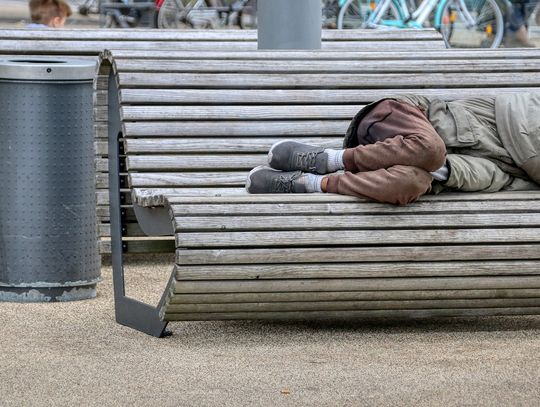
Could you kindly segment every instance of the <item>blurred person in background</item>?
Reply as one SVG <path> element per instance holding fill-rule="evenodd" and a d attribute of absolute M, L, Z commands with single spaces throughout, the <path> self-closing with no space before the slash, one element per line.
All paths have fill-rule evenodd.
<path fill-rule="evenodd" d="M 29 0 L 29 6 L 31 17 L 31 24 L 27 24 L 27 28 L 63 28 L 66 20 L 72 13 L 70 6 L 63 0 Z"/>
<path fill-rule="evenodd" d="M 504 42 L 504 47 L 536 47 L 529 39 L 528 24 L 528 19 L 532 14 L 539 0 L 512 0 L 512 8 L 508 20 L 508 24 Z M 536 20 L 538 23 L 540 13 L 537 13 Z"/>

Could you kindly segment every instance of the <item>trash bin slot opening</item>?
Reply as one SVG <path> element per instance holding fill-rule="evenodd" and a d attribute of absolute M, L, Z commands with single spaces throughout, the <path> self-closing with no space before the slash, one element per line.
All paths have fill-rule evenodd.
<path fill-rule="evenodd" d="M 66 63 L 66 61 L 56 60 L 40 60 L 22 59 L 19 59 L 15 60 L 9 60 L 9 62 L 20 63 L 27 63 L 34 64 L 32 63 L 39 64 L 62 64 Z"/>

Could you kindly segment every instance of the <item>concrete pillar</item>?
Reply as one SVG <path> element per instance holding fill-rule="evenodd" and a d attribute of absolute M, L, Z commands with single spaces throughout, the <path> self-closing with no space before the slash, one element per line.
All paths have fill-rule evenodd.
<path fill-rule="evenodd" d="M 321 0 L 258 0 L 257 4 L 258 46 L 259 49 L 321 49 Z"/>

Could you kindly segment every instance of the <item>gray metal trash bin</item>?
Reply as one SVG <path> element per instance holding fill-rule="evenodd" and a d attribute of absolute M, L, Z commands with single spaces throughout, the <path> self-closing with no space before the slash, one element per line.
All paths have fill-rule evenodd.
<path fill-rule="evenodd" d="M 93 130 L 92 84 L 96 68 L 96 61 L 46 58 L 13 58 L 0 60 L 0 300 L 26 302 L 67 301 L 96 297 L 96 285 L 100 277 L 100 261 L 97 247 L 95 182 Z"/>

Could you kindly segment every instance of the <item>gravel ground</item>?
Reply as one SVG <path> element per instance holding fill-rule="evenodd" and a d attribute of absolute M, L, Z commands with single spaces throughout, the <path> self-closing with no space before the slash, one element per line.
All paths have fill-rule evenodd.
<path fill-rule="evenodd" d="M 105 265 L 97 299 L 70 303 L 30 304 L 0 303 L 0 406 L 62 405 L 197 406 L 303 406 L 410 405 L 421 406 L 506 405 L 537 406 L 540 398 L 540 317 L 501 317 L 360 324 L 356 322 L 182 322 L 169 324 L 174 336 L 157 339 L 116 324 L 114 317 L 110 267 Z M 155 257 L 148 259 L 131 261 L 126 268 L 129 295 L 156 303 L 171 267 L 172 258 Z"/>

